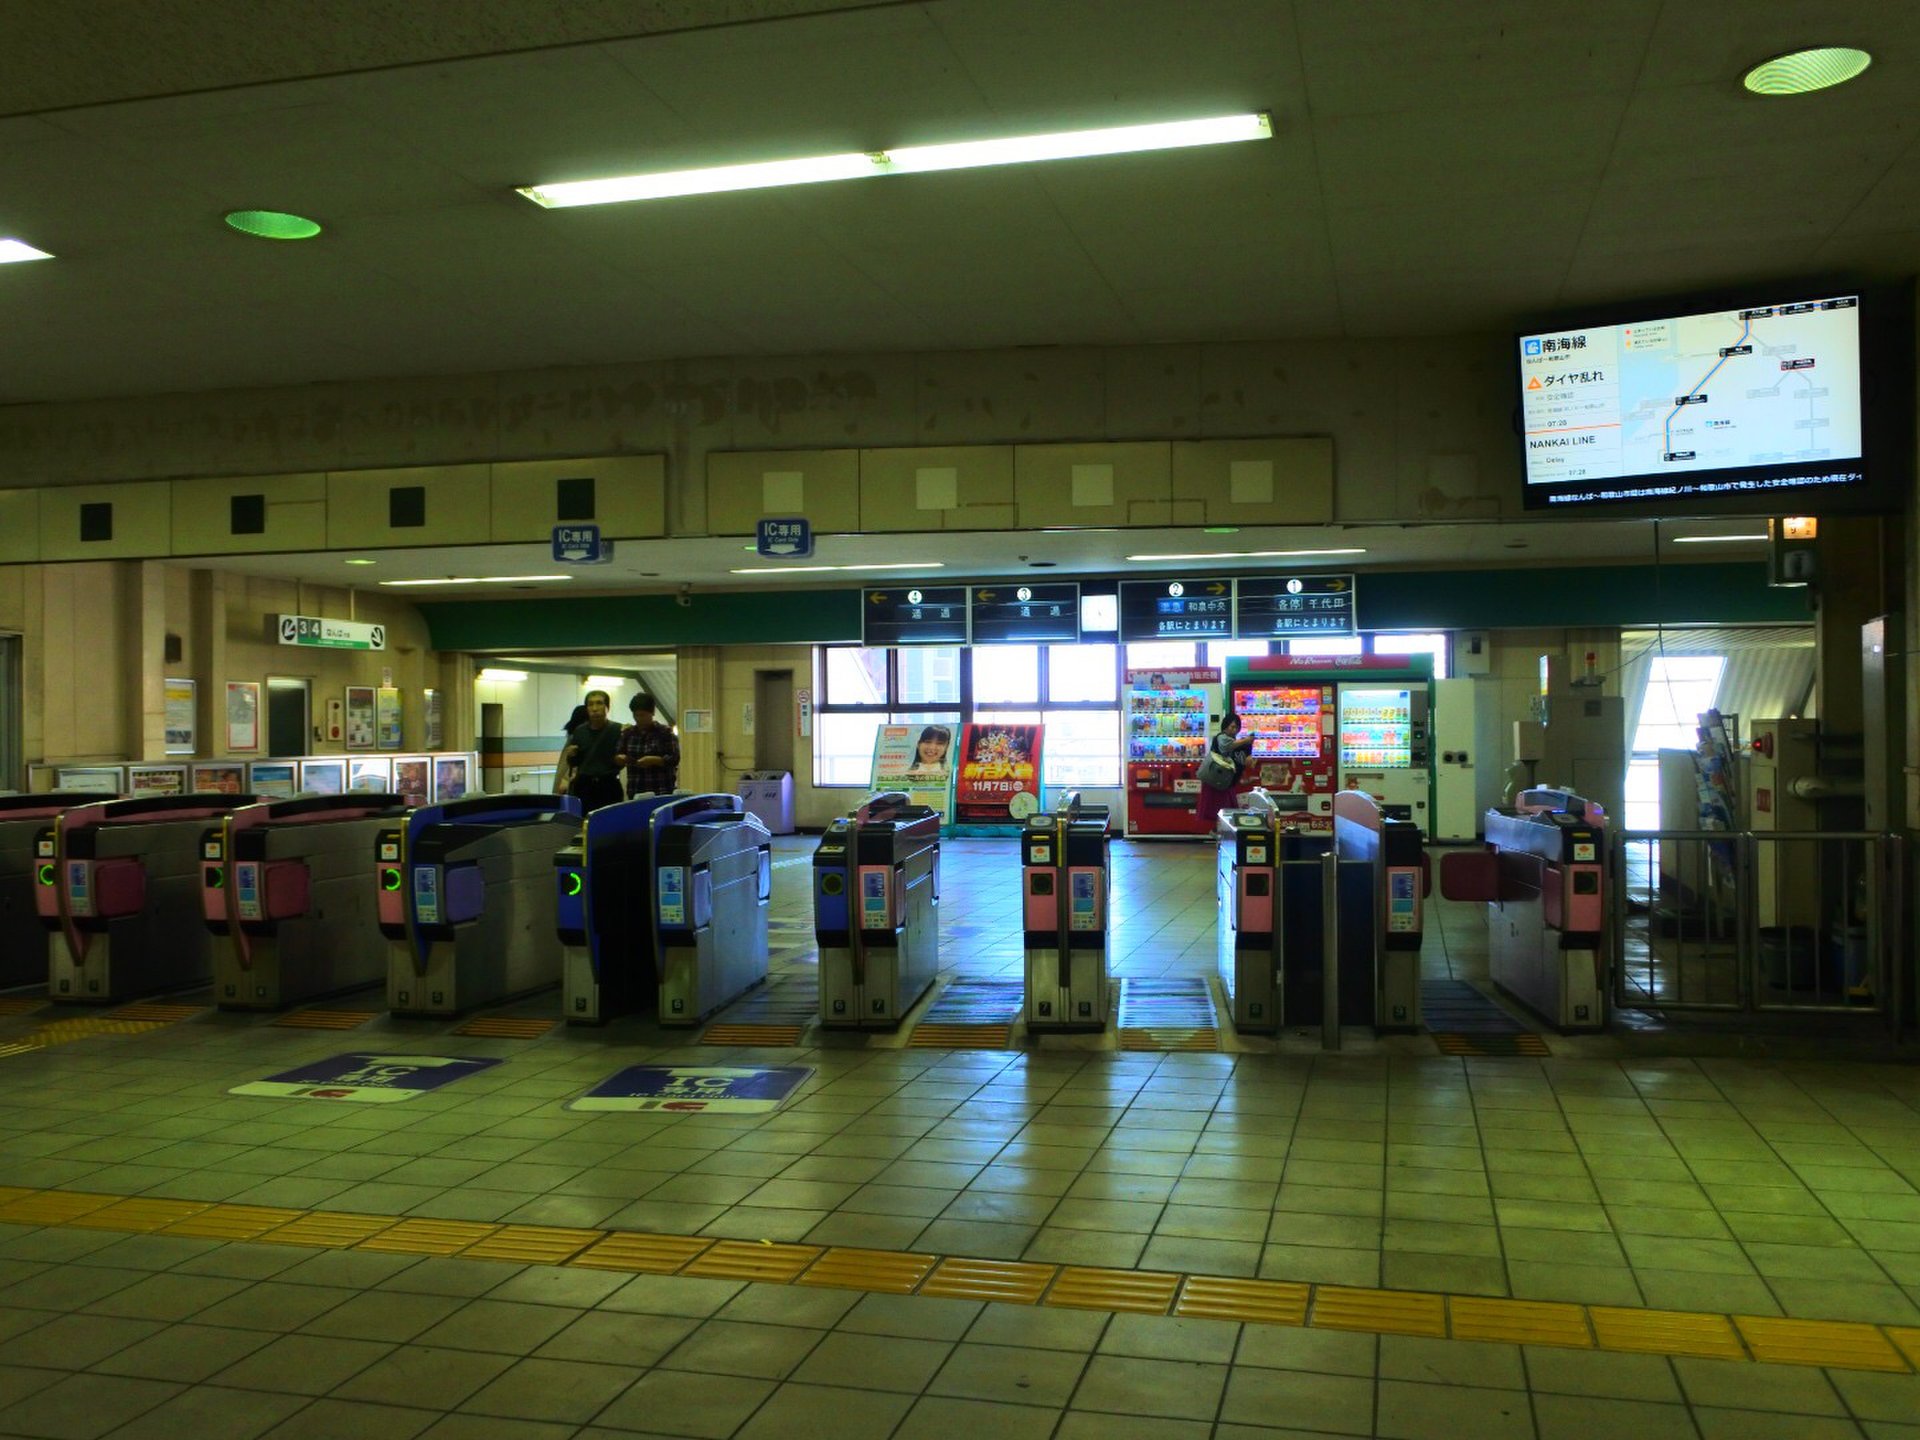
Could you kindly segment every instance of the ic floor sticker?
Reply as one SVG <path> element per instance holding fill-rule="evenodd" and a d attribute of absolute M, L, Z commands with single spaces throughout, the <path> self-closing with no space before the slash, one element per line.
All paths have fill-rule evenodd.
<path fill-rule="evenodd" d="M 498 1059 L 352 1053 L 339 1055 L 231 1089 L 228 1094 L 368 1103 L 392 1103 L 408 1100 L 501 1063 Z"/>
<path fill-rule="evenodd" d="M 807 1067 L 780 1067 L 774 1068 L 637 1066 L 622 1070 L 585 1095 L 570 1102 L 568 1109 L 587 1111 L 629 1111 L 662 1110 L 681 1112 L 766 1113 L 776 1110 L 813 1071 Z"/>

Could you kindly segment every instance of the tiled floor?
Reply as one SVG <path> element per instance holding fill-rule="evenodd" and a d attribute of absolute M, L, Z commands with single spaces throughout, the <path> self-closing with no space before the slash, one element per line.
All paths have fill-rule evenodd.
<path fill-rule="evenodd" d="M 143 1034 L 103 1035 L 0 1059 L 0 1185 L 401 1215 L 687 1233 L 1664 1308 L 1920 1325 L 1920 1070 L 1892 1065 L 1637 1057 L 1555 1038 L 1552 1059 L 1449 1060 L 1417 1036 L 1322 1055 L 1291 1037 L 1254 1053 L 1131 1055 L 1061 1041 L 1023 1052 L 945 1054 L 850 1038 L 764 1056 L 816 1071 L 796 1098 L 774 1116 L 581 1114 L 564 1103 L 622 1066 L 656 1058 L 751 1064 L 761 1053 L 704 1049 L 638 1021 L 523 1040 L 451 1037 L 448 1025 L 387 1022 L 330 1035 L 211 1014 Z M 985 1425 L 1011 1437 L 1377 1435 L 1920 1436 L 1920 1376 L 1435 1340 L 416 1256 L 31 1226 L 0 1226 L 0 1435 L 97 1437 L 942 1436 Z M 1115 846 L 1116 970 L 1143 977 L 1203 973 L 1213 964 L 1211 857 L 1197 846 Z M 344 1050 L 504 1057 L 507 1063 L 403 1105 L 345 1106 L 228 1096 L 231 1086 Z M 970 976 L 1019 973 L 1011 847 L 978 841 L 951 845 L 943 894 L 947 964 Z M 1436 906 L 1428 973 L 1476 976 L 1478 915 Z M 797 864 L 776 871 L 776 919 L 803 917 L 808 871 Z M 805 964 L 806 934 L 782 925 L 783 965 Z M 0 1018 L 0 1044 L 32 1027 L 28 1016 Z"/>

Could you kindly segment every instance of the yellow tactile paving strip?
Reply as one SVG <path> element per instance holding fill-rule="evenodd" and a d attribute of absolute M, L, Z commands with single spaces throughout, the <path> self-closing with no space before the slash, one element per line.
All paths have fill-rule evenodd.
<path fill-rule="evenodd" d="M 946 1050 L 1007 1050 L 1012 1048 L 1012 1026 L 1003 1024 L 922 1024 L 914 1028 L 907 1041 L 907 1048 L 934 1048 Z"/>
<path fill-rule="evenodd" d="M 1218 1050 L 1218 1030 L 1213 1028 L 1175 1029 L 1168 1028 L 1127 1028 L 1117 1031 L 1120 1050 L 1154 1052 L 1191 1051 L 1213 1052 Z"/>
<path fill-rule="evenodd" d="M 29 1054 L 41 1049 L 102 1035 L 130 1035 L 151 1032 L 204 1013 L 206 1006 L 141 1002 L 90 1014 L 69 1014 L 63 1018 L 46 1020 L 16 1039 L 0 1046 L 0 1057 Z M 38 999 L 11 1002 L 26 1008 L 0 1011 L 4 1014 L 30 1013 L 47 1003 Z"/>
<path fill-rule="evenodd" d="M 329 1030 L 346 1030 L 355 1028 L 374 1019 L 376 1012 L 311 1009 L 292 1012 L 281 1016 L 271 1022 L 275 1027 Z"/>
<path fill-rule="evenodd" d="M 1479 1341 L 1899 1373 L 1920 1371 L 1920 1328 L 1574 1304 L 1164 1272 L 990 1260 L 922 1253 L 559 1227 L 484 1223 L 172 1200 L 0 1186 L 0 1224 L 80 1228 L 521 1263 L 568 1265 L 637 1273 L 827 1286 L 870 1292 Z"/>
<path fill-rule="evenodd" d="M 561 1023 L 556 1019 L 521 1017 L 484 1016 L 471 1019 L 451 1032 L 456 1035 L 501 1038 L 537 1039 Z"/>
<path fill-rule="evenodd" d="M 708 1027 L 700 1037 L 699 1043 L 704 1045 L 733 1046 L 793 1047 L 799 1045 L 804 1026 L 792 1026 L 744 1024 L 716 1024 Z"/>

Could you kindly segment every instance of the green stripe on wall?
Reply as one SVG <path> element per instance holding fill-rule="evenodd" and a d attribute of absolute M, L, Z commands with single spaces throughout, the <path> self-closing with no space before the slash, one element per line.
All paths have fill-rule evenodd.
<path fill-rule="evenodd" d="M 1805 622 L 1811 616 L 1806 590 L 1767 588 L 1765 564 L 1688 564 L 1440 571 L 1360 572 L 1356 583 L 1361 627 L 1372 631 Z M 554 647 L 607 650 L 702 645 L 857 642 L 860 638 L 860 590 L 696 594 L 688 607 L 669 595 L 584 596 L 561 599 L 445 601 L 420 604 L 436 650 L 476 650 Z"/>

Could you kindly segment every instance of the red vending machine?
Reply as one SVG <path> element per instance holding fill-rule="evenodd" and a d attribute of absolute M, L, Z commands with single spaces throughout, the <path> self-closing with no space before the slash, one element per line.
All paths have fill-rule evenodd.
<path fill-rule="evenodd" d="M 1308 676 L 1256 675 L 1239 679 L 1230 689 L 1231 706 L 1242 718 L 1241 736 L 1253 738 L 1254 743 L 1245 777 L 1249 786 L 1259 785 L 1272 794 L 1292 829 L 1332 832 L 1333 796 L 1337 789 L 1335 757 L 1335 688 Z"/>
<path fill-rule="evenodd" d="M 1131 836 L 1210 836 L 1212 827 L 1202 826 L 1197 817 L 1198 767 L 1220 713 L 1220 673 L 1219 669 L 1127 670 L 1125 783 L 1127 795 L 1126 835 Z"/>

